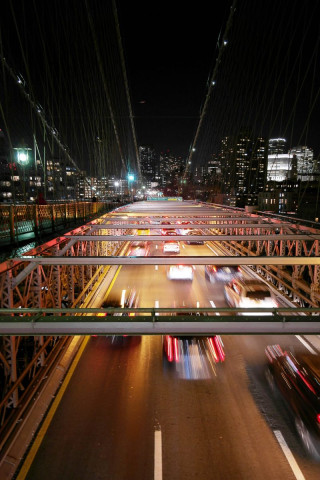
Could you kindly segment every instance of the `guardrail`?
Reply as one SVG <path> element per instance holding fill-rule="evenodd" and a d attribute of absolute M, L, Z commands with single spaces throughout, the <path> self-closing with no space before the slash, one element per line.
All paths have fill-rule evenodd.
<path fill-rule="evenodd" d="M 274 212 L 259 210 L 255 208 L 252 211 L 248 212 L 245 208 L 235 207 L 208 202 L 201 202 L 199 203 L 206 205 L 210 205 L 215 207 L 224 208 L 224 209 L 238 212 L 242 212 L 245 214 L 251 214 L 251 216 L 258 216 L 267 217 L 275 220 L 289 222 L 294 225 L 301 226 L 305 226 L 319 230 L 320 226 L 320 222 L 316 220 L 315 221 L 304 219 L 299 218 L 294 215 L 284 214 L 278 214 Z"/>
<path fill-rule="evenodd" d="M 144 335 L 157 334 L 186 335 L 241 334 L 293 334 L 320 333 L 320 308 L 295 308 L 281 307 L 272 309 L 264 308 L 165 308 L 90 308 L 56 309 L 51 308 L 41 309 L 32 308 L 28 309 L 0 309 L 0 335 L 85 335 L 89 334 L 104 335 Z"/>
<path fill-rule="evenodd" d="M 32 238 L 47 234 L 53 233 L 76 223 L 86 222 L 101 214 L 105 213 L 120 205 L 119 203 L 111 202 L 72 202 L 68 203 L 60 203 L 44 205 L 40 205 L 24 204 L 20 205 L 0 204 L 0 245 L 13 245 L 24 239 Z"/>

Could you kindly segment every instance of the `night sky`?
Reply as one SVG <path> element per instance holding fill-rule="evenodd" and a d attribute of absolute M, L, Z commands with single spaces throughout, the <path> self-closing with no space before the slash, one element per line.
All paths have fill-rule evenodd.
<path fill-rule="evenodd" d="M 214 63 L 219 32 L 224 29 L 232 2 L 224 0 L 215 2 L 213 12 L 208 10 L 208 5 L 196 8 L 194 3 L 165 1 L 148 3 L 148 7 L 142 2 L 128 2 L 119 0 L 119 16 L 127 62 L 128 75 L 130 84 L 138 134 L 142 143 L 152 144 L 159 150 L 170 150 L 179 155 L 187 155 L 199 120 L 201 105 L 205 97 L 209 75 Z"/>
<path fill-rule="evenodd" d="M 186 157 L 194 138 L 208 90 L 209 81 L 216 65 L 215 86 L 212 90 L 196 146 L 195 162 L 205 163 L 212 153 L 217 153 L 223 136 L 234 134 L 243 128 L 250 129 L 257 135 L 288 138 L 288 146 L 309 145 L 319 155 L 319 86 L 320 82 L 319 27 L 320 2 L 291 0 L 271 1 L 237 0 L 226 47 L 221 46 L 229 17 L 232 1 L 221 0 L 213 3 L 213 11 L 206 2 L 193 3 L 165 1 L 149 3 L 116 1 L 137 139 L 138 144 L 152 144 L 158 152 L 170 150 L 173 154 Z M 107 99 L 109 93 L 118 128 L 123 156 L 128 163 L 133 154 L 133 141 L 128 136 L 129 123 L 119 57 L 111 2 L 77 0 L 56 0 L 52 2 L 11 0 L 0 17 L 1 49 L 11 66 L 25 78 L 33 98 L 43 106 L 47 117 L 57 128 L 64 143 L 70 147 L 71 154 L 83 166 L 95 159 L 98 151 L 105 157 L 116 159 L 104 168 L 116 168 L 120 162 L 116 157 L 117 148 Z M 30 137 L 28 111 L 10 77 L 2 71 L 0 78 L 0 98 L 2 109 L 0 127 L 8 130 L 13 142 L 22 137 Z M 96 173 L 102 172 L 100 163 L 94 160 Z M 223 51 L 217 68 L 218 49 Z"/>

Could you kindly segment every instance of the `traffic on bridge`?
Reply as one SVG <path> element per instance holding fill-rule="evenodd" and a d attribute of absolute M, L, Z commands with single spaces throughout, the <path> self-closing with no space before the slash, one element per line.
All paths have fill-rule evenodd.
<path fill-rule="evenodd" d="M 142 2 L 85 0 L 44 2 L 6 1 L 0 19 L 0 480 L 320 480 L 320 81 L 320 2 L 233 0 L 214 2 L 214 16 L 202 3 Z"/>
<path fill-rule="evenodd" d="M 102 478 L 107 472 L 107 478 L 163 478 L 188 478 L 193 471 L 201 478 L 247 478 L 249 464 L 251 473 L 248 478 L 304 478 L 316 479 L 319 474 L 320 441 L 319 338 L 319 294 L 315 287 L 319 272 L 318 245 L 320 234 L 316 229 L 281 219 L 219 206 L 178 200 L 138 202 L 120 207 L 85 225 L 1 265 L 2 291 L 1 329 L 8 363 L 16 366 L 7 377 L 7 394 L 1 404 L 3 423 L 1 470 L 7 472 L 20 471 L 17 478 L 40 479 L 46 470 L 48 478 Z M 50 390 L 48 384 L 38 391 L 41 372 L 49 362 L 51 383 L 65 356 L 70 357 L 59 382 L 60 390 Z M 32 386 L 38 390 L 37 403 L 54 391 L 55 402 L 41 401 L 46 408 L 32 409 L 33 394 L 21 394 Z M 34 350 L 24 368 L 19 367 L 20 353 L 30 338 Z M 39 429 L 28 453 L 22 447 L 20 438 L 32 440 L 30 417 Z M 47 413 L 44 423 L 36 418 Z M 234 462 L 228 462 L 231 450 Z"/>

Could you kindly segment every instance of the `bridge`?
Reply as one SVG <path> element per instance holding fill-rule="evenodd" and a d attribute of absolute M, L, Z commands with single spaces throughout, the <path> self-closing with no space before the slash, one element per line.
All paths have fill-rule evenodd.
<path fill-rule="evenodd" d="M 289 7 L 281 2 L 231 2 L 215 9 L 214 18 L 193 6 L 180 8 L 177 17 L 163 5 L 149 13 L 142 4 L 113 0 L 109 2 L 77 2 L 77 9 L 67 2 L 32 2 L 22 11 L 13 3 L 1 13 L 0 176 L 0 245 L 5 247 L 0 264 L 0 480 L 56 480 L 108 478 L 118 480 L 179 478 L 268 480 L 279 479 L 319 480 L 320 445 L 316 457 L 312 434 L 319 431 L 319 384 L 309 379 L 292 358 L 320 373 L 320 310 L 319 137 L 314 122 L 319 115 L 319 6 L 305 1 Z M 312 409 L 313 432 L 304 421 L 304 416 L 291 418 L 278 394 L 266 355 L 272 348 L 279 352 L 316 408 Z M 259 307 L 257 292 L 238 303 L 231 297 L 242 282 L 256 282 L 269 306 Z M 261 211 L 231 207 L 258 204 Z M 47 205 L 34 204 L 43 192 Z M 270 212 L 293 212 L 302 219 Z M 147 38 L 153 53 L 144 52 Z M 159 45 L 162 59 L 155 57 Z M 192 100 L 202 98 L 201 107 Z M 143 41 L 135 46 L 140 33 Z M 158 193 L 150 190 L 157 183 Z"/>
<path fill-rule="evenodd" d="M 6 395 L 0 405 L 4 421 L 2 429 L 4 440 L 12 434 L 12 414 L 24 401 L 23 390 L 34 383 L 62 353 L 74 335 L 114 336 L 169 335 L 209 336 L 221 334 L 311 335 L 319 332 L 320 295 L 319 290 L 319 247 L 320 231 L 316 224 L 241 210 L 193 201 L 188 202 L 148 201 L 121 206 L 75 229 L 26 252 L 19 257 L 8 259 L 0 265 L 1 291 L 0 331 L 1 335 L 1 359 L 5 374 L 3 378 Z M 277 300 L 277 308 L 230 308 L 224 297 L 224 282 L 211 283 L 205 278 L 204 266 L 213 264 L 240 267 L 245 277 L 262 279 Z M 166 270 L 174 265 L 190 265 L 194 270 L 193 280 L 169 280 Z M 172 240 L 179 242 L 181 253 L 173 255 L 163 253 L 163 243 Z M 129 305 L 124 302 L 133 292 L 137 301 Z M 18 360 L 24 350 L 29 352 L 23 364 Z M 196 245 L 188 244 L 196 239 L 202 243 Z M 140 254 L 134 246 L 142 245 Z M 165 235 L 174 230 L 175 235 Z"/>
<path fill-rule="evenodd" d="M 149 201 L 120 207 L 76 229 L 1 264 L 1 307 L 0 327 L 2 335 L 46 335 L 99 334 L 158 334 L 172 332 L 183 334 L 218 333 L 314 333 L 319 331 L 318 316 L 320 304 L 319 281 L 320 274 L 319 253 L 320 230 L 313 224 L 259 214 L 253 214 L 220 206 L 193 202 L 155 202 Z M 223 301 L 218 307 L 213 300 L 203 294 L 203 265 L 211 265 L 214 261 L 215 265 L 238 265 L 247 275 L 263 279 L 278 298 L 278 308 L 273 308 L 267 321 L 259 315 L 264 312 L 257 308 L 254 323 L 250 312 L 232 309 Z M 131 284 L 126 288 L 139 290 L 139 304 L 130 309 L 101 310 L 101 306 L 108 296 L 122 295 L 113 284 L 118 275 L 122 282 Z M 172 282 L 165 277 L 166 267 L 179 264 L 190 265 L 197 269 L 192 287 L 184 282 Z M 181 252 L 175 256 L 162 254 L 162 247 L 167 229 L 175 230 L 175 237 L 170 237 L 181 244 Z M 137 241 L 150 244 L 150 252 L 141 256 L 131 256 L 131 246 Z M 176 289 L 180 291 L 177 300 L 159 302 L 159 298 Z M 183 293 L 199 290 L 198 296 L 186 303 L 183 299 Z M 197 237 L 204 245 L 192 246 L 186 244 L 194 239 L 192 229 L 197 229 Z M 155 291 L 152 296 L 148 294 L 148 281 L 153 283 Z M 205 321 L 199 321 L 198 313 L 206 313 Z M 177 306 L 184 315 L 177 320 Z M 211 285 L 213 299 L 216 287 Z M 140 281 L 148 276 L 147 283 Z"/>
<path fill-rule="evenodd" d="M 212 332 L 223 333 L 316 332 L 320 329 L 316 320 L 320 305 L 319 280 L 320 275 L 319 252 L 320 231 L 315 227 L 273 217 L 236 211 L 225 207 L 191 202 L 178 202 L 173 205 L 168 202 L 137 202 L 118 209 L 25 253 L 21 257 L 8 260 L 0 266 L 2 305 L 0 323 L 2 335 L 65 335 L 94 333 L 105 334 L 138 334 L 174 332 L 182 334 Z M 173 302 L 159 304 L 157 297 L 164 291 L 176 289 L 175 283 L 162 277 L 169 265 L 191 265 L 198 270 L 191 290 L 202 289 L 203 265 L 213 264 L 213 256 L 215 265 L 235 265 L 243 268 L 247 275 L 262 278 L 278 298 L 279 308 L 274 308 L 268 322 L 262 322 L 257 308 L 258 321 L 252 322 L 242 316 L 240 322 L 237 313 L 245 314 L 249 311 L 235 311 L 224 304 L 218 308 L 200 295 L 195 303 Z M 130 281 L 129 289 L 139 289 L 140 304 L 132 309 L 108 311 L 99 310 L 117 276 L 124 278 L 136 271 L 135 281 Z M 181 249 L 177 256 L 162 254 L 163 240 L 169 238 L 179 242 Z M 131 248 L 137 240 L 150 246 L 150 251 L 137 256 L 131 255 Z M 147 287 L 139 278 L 147 274 L 158 292 L 151 298 L 147 295 Z M 200 311 L 200 303 L 208 315 L 204 324 L 195 317 Z M 184 317 L 177 322 L 174 307 L 185 308 Z M 196 237 L 204 246 L 186 245 L 195 238 L 192 232 L 195 228 L 197 233 Z M 179 289 L 190 290 L 190 286 L 180 282 Z M 174 237 L 164 235 L 168 230 L 174 230 Z M 221 322 L 221 314 L 228 317 L 228 321 Z M 287 320 L 294 315 L 298 317 L 292 323 Z M 164 317 L 171 314 L 170 322 Z"/>

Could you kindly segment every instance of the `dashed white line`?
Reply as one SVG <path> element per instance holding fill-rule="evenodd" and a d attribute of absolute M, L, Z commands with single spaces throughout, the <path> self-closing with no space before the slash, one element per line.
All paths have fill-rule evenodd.
<path fill-rule="evenodd" d="M 159 301 L 157 300 L 155 300 L 155 308 L 159 308 Z M 157 316 L 159 316 L 159 313 L 157 312 L 154 314 Z"/>
<path fill-rule="evenodd" d="M 273 432 L 286 458 L 297 480 L 305 480 L 305 478 L 299 467 L 297 463 L 282 434 L 280 430 L 278 430 L 273 431 Z"/>
<path fill-rule="evenodd" d="M 122 308 L 124 308 L 125 298 L 126 290 L 122 290 L 121 299 L 120 304 Z"/>
<path fill-rule="evenodd" d="M 213 249 L 211 246 L 206 243 L 206 246 L 213 252 L 216 257 L 217 255 L 217 254 Z"/>
<path fill-rule="evenodd" d="M 211 299 L 210 301 L 210 305 L 211 303 L 212 308 L 217 308 L 215 304 Z M 215 315 L 220 316 L 220 313 L 218 312 L 215 313 L 217 314 Z"/>
<path fill-rule="evenodd" d="M 316 355 L 316 353 L 310 346 L 300 335 L 296 335 L 296 338 L 309 350 L 312 354 Z"/>
<path fill-rule="evenodd" d="M 308 335 L 306 334 L 303 336 L 306 341 L 314 348 L 316 352 L 320 351 L 320 342 L 319 335 Z"/>
<path fill-rule="evenodd" d="M 154 480 L 162 480 L 162 436 L 160 428 L 159 430 L 155 430 L 154 443 Z"/>

